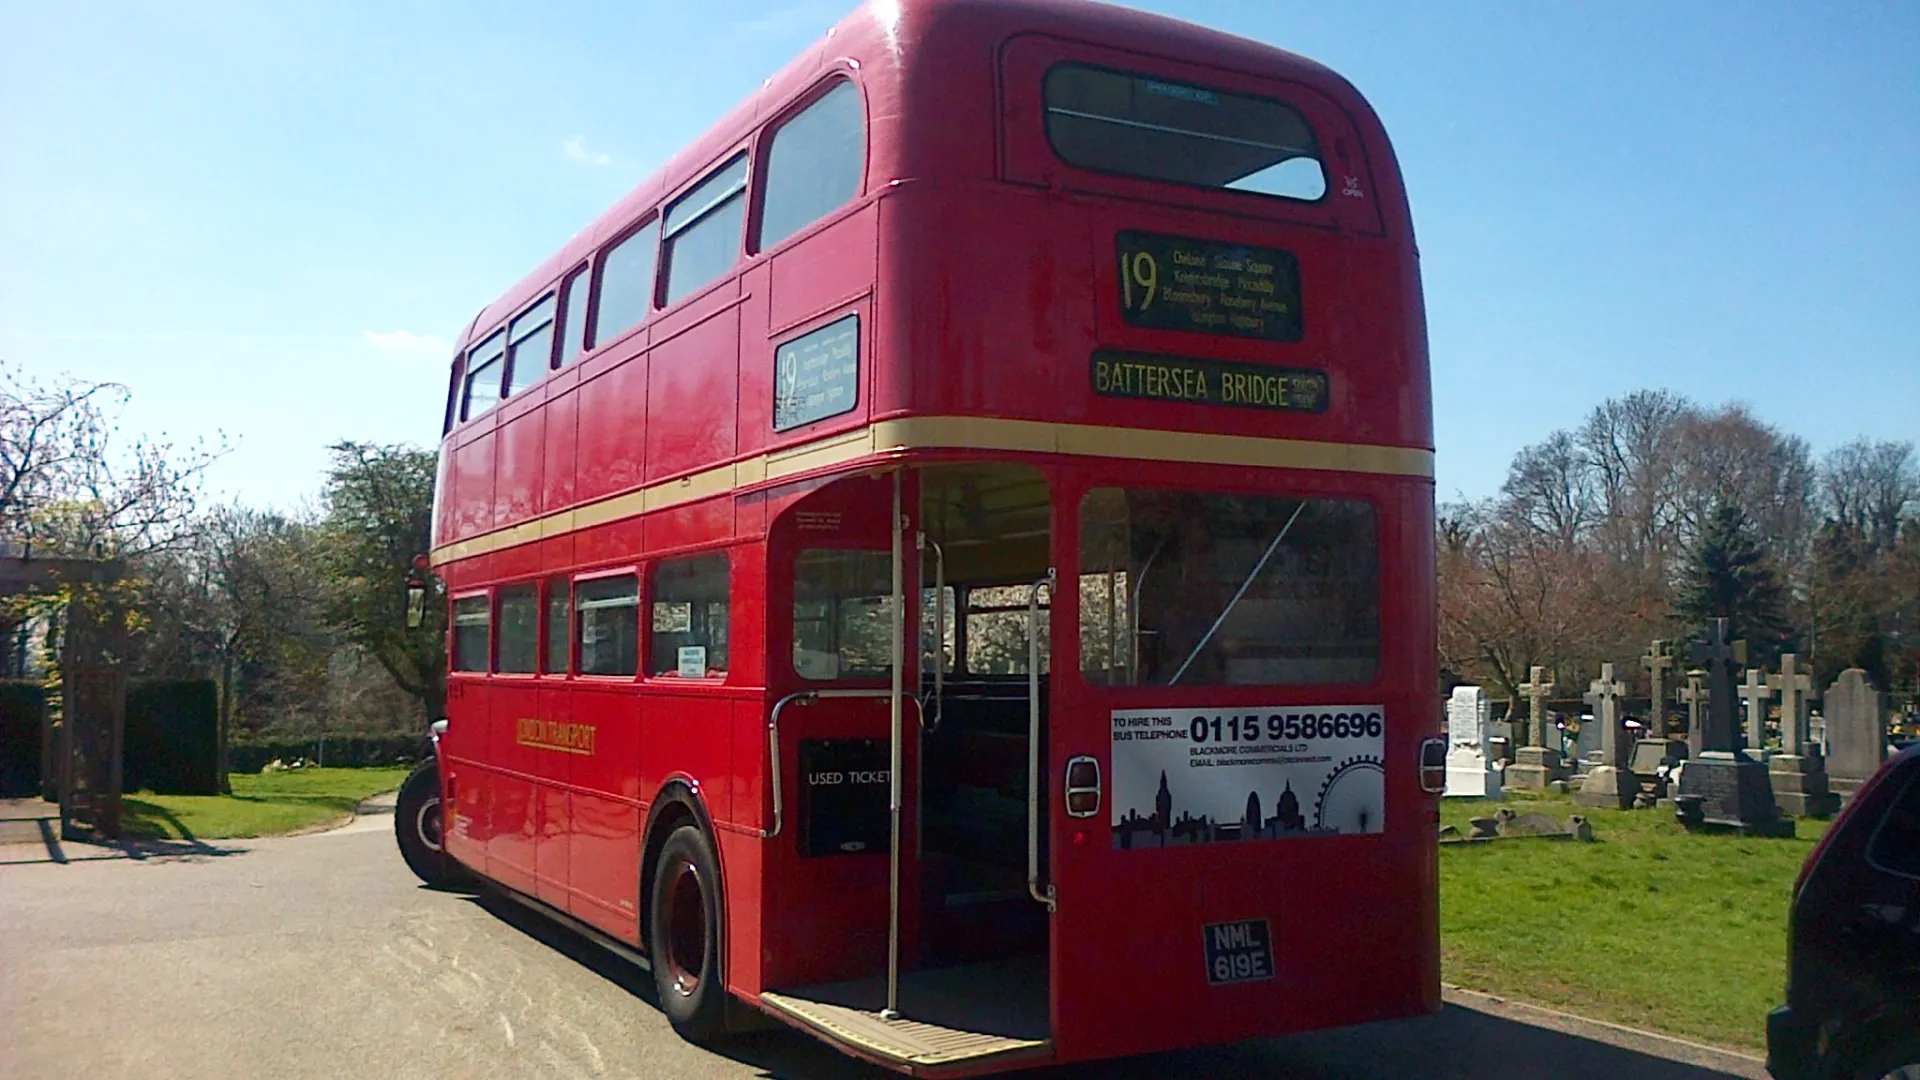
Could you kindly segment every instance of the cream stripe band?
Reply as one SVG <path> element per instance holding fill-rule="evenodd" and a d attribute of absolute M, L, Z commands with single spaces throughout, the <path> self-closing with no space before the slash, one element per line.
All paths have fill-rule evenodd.
<path fill-rule="evenodd" d="M 872 455 L 907 450 L 954 449 L 1065 454 L 1081 456 L 1332 471 L 1425 478 L 1433 477 L 1433 453 L 1423 449 L 990 418 L 915 417 L 882 421 L 857 430 L 774 451 L 537 518 L 433 549 L 432 561 L 437 565 L 847 463 Z"/>

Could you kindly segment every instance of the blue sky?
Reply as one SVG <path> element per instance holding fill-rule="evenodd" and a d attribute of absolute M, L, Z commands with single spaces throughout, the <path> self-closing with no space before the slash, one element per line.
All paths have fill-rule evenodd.
<path fill-rule="evenodd" d="M 122 427 L 232 446 L 210 476 L 217 493 L 288 506 L 316 492 L 328 442 L 344 438 L 431 443 L 438 434 L 449 340 L 488 302 L 809 43 L 846 9 L 845 3 L 243 3 L 218 1 L 15 3 L 0 41 L 0 359 L 33 376 L 118 380 L 134 392 Z M 1376 104 L 1401 154 L 1423 256 L 1435 382 L 1441 498 L 1494 492 L 1514 451 L 1614 395 L 1660 386 L 1712 403 L 1736 399 L 1822 450 L 1857 436 L 1920 439 L 1920 5 L 1908 3 L 1297 3 L 1284 0 L 1157 0 L 1144 6 L 1289 48 L 1339 69 Z"/>

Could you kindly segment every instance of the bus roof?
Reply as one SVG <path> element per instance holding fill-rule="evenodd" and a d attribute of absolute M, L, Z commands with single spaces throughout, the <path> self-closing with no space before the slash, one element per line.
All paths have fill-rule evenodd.
<path fill-rule="evenodd" d="M 843 18 L 772 77 L 492 303 L 481 310 L 458 338 L 455 357 L 607 241 L 715 164 L 770 115 L 782 108 L 835 66 L 857 66 L 874 115 L 888 115 L 887 101 L 900 99 L 916 58 L 930 53 L 986 55 L 1003 40 L 1017 33 L 1047 34 L 1119 49 L 1135 49 L 1161 59 L 1248 71 L 1305 85 L 1333 100 L 1355 120 L 1369 144 L 1385 145 L 1383 132 L 1369 105 L 1345 78 L 1317 62 L 1282 49 L 1173 18 L 1090 0 L 869 0 Z M 892 159 L 878 145 L 868 164 L 884 168 Z"/>

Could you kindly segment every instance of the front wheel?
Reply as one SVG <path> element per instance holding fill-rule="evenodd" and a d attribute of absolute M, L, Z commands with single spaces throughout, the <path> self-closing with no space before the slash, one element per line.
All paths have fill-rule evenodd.
<path fill-rule="evenodd" d="M 448 886 L 457 880 L 457 865 L 445 852 L 443 843 L 444 823 L 441 785 L 436 761 L 429 760 L 416 767 L 403 784 L 398 794 L 395 815 L 396 838 L 403 858 L 409 868 L 423 883 L 436 888 Z"/>
<path fill-rule="evenodd" d="M 724 1031 L 727 997 L 721 967 L 722 922 L 717 861 L 710 841 L 699 827 L 685 824 L 671 833 L 661 848 L 653 880 L 648 939 L 648 950 L 660 1005 L 676 1032 L 691 1043 L 708 1043 Z"/>

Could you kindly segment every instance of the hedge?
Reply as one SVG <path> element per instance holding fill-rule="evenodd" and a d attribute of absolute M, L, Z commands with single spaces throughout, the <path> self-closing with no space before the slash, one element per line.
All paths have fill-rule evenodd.
<path fill-rule="evenodd" d="M 145 790 L 161 794 L 205 795 L 218 793 L 217 760 L 218 692 L 211 679 L 131 681 L 126 697 L 123 787 L 128 792 Z"/>
<path fill-rule="evenodd" d="M 39 794 L 42 729 L 46 708 L 46 691 L 40 680 L 0 679 L 0 798 L 30 797 Z"/>
<path fill-rule="evenodd" d="M 237 773 L 254 773 L 275 759 L 287 762 L 303 758 L 327 767 L 359 767 L 413 764 L 423 759 L 429 751 L 427 741 L 420 734 L 391 734 L 387 735 L 325 735 L 300 738 L 251 739 L 231 743 L 228 756 L 230 770 Z"/>

